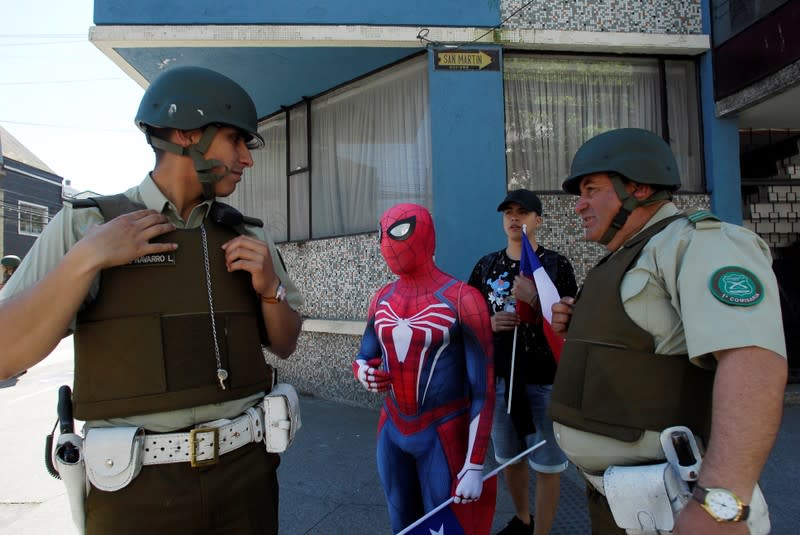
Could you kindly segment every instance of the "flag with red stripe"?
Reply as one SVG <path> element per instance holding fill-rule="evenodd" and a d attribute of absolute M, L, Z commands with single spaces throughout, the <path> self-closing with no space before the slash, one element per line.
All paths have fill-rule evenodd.
<path fill-rule="evenodd" d="M 543 329 L 545 337 L 557 363 L 559 362 L 564 340 L 554 332 L 551 325 L 552 319 L 552 305 L 560 300 L 558 291 L 533 250 L 527 237 L 527 227 L 523 226 L 522 250 L 520 264 L 520 275 L 532 280 L 537 288 L 543 322 Z M 517 312 L 522 322 L 533 323 L 537 321 L 537 315 L 529 304 L 517 299 Z"/>

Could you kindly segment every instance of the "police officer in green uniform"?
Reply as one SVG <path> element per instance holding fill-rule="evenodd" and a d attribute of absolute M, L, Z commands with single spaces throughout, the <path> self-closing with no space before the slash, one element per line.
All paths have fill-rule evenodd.
<path fill-rule="evenodd" d="M 678 514 L 673 533 L 737 533 L 760 532 L 768 518 L 765 505 L 748 516 L 759 476 L 779 430 L 787 366 L 777 286 L 767 245 L 757 235 L 739 226 L 720 222 L 708 212 L 681 213 L 671 201 L 671 193 L 681 185 L 676 161 L 668 145 L 657 135 L 641 129 L 624 128 L 607 132 L 588 140 L 577 152 L 563 190 L 579 196 L 575 209 L 583 223 L 586 240 L 603 244 L 610 253 L 589 272 L 577 299 L 564 298 L 553 307 L 553 326 L 566 340 L 552 393 L 551 412 L 557 439 L 566 456 L 585 474 L 593 534 L 624 533 L 610 510 L 603 476 L 609 467 L 664 463 L 665 454 L 658 436 L 663 429 L 678 425 L 690 428 L 704 454 L 692 497 Z M 630 496 L 642 492 L 633 481 Z"/>
<path fill-rule="evenodd" d="M 263 145 L 253 100 L 236 82 L 216 72 L 194 66 L 165 70 L 146 90 L 135 119 L 156 154 L 155 168 L 139 185 L 120 195 L 67 203 L 35 243 L 22 265 L 0 294 L 1 346 L 0 377 L 7 377 L 44 359 L 64 335 L 75 332 L 74 413 L 85 424 L 84 450 L 91 487 L 84 503 L 87 533 L 278 533 L 278 455 L 266 451 L 261 401 L 274 382 L 273 371 L 264 361 L 263 347 L 283 359 L 294 351 L 302 322 L 297 311 L 302 302 L 271 239 L 259 220 L 250 218 L 215 199 L 230 195 L 253 162 L 250 151 Z M 132 450 L 138 451 L 130 469 L 126 468 Z"/>
<path fill-rule="evenodd" d="M 2 279 L 0 282 L 0 289 L 4 286 L 11 276 L 16 270 L 21 262 L 20 258 L 18 256 L 11 254 L 3 256 L 0 260 L 0 264 L 2 267 Z"/>

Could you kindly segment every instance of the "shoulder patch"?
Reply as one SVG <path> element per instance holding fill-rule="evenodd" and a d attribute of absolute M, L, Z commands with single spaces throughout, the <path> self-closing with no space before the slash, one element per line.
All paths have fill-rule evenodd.
<path fill-rule="evenodd" d="M 757 304 L 763 299 L 764 293 L 763 284 L 753 273 L 746 269 L 736 266 L 727 266 L 718 269 L 712 275 L 709 282 L 709 288 L 713 296 L 724 304 L 732 306 L 752 306 Z"/>

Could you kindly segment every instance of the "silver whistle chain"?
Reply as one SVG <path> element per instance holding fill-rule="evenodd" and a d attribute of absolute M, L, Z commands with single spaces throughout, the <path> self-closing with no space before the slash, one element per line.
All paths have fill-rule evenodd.
<path fill-rule="evenodd" d="M 205 274 L 211 320 L 211 324 L 214 346 L 217 369 L 217 378 L 221 389 L 225 391 L 226 387 L 225 382 L 228 377 L 228 372 L 222 367 L 216 327 L 213 301 L 208 248 L 206 230 L 203 223 L 200 226 L 203 250 Z"/>

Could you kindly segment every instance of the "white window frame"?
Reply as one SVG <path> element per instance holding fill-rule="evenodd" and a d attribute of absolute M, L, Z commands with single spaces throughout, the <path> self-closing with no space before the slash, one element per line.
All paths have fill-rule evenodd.
<path fill-rule="evenodd" d="M 43 231 L 49 220 L 49 210 L 47 206 L 37 204 L 19 200 L 18 203 L 18 234 L 26 236 L 38 237 Z M 37 231 L 33 229 L 38 223 L 33 220 L 37 218 L 40 219 L 41 228 Z M 23 229 L 24 225 L 32 230 L 27 230 Z"/>
<path fill-rule="evenodd" d="M 630 127 L 645 128 L 667 138 L 679 164 L 684 192 L 705 192 L 696 64 L 693 60 L 651 56 L 591 56 L 579 54 L 546 54 L 523 52 L 505 53 L 504 94 L 506 102 L 506 129 L 507 185 L 509 189 L 522 187 L 539 191 L 560 191 L 561 182 L 568 176 L 570 161 L 581 144 L 595 135 L 613 128 Z M 615 84 L 616 69 L 620 71 L 621 84 Z M 615 98 L 620 100 L 621 106 L 613 106 Z M 558 107 L 562 100 L 570 106 Z M 566 89 L 562 95 L 556 91 L 560 88 Z M 611 90 L 617 87 L 621 90 L 615 93 Z"/>

